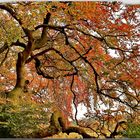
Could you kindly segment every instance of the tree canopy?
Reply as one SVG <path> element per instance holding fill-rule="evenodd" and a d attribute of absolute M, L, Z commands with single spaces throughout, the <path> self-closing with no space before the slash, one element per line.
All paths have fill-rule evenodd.
<path fill-rule="evenodd" d="M 28 100 L 36 102 L 40 104 L 49 103 L 53 104 L 55 110 L 59 110 L 66 118 L 70 118 L 78 124 L 77 114 L 81 111 L 77 109 L 79 105 L 84 105 L 87 109 L 87 113 L 84 115 L 88 118 L 92 117 L 103 120 L 108 120 L 109 117 L 116 116 L 116 121 L 126 117 L 126 114 L 129 114 L 138 116 L 140 97 L 140 47 L 139 35 L 140 5 L 125 5 L 119 2 L 36 2 L 29 2 L 3 3 L 0 4 L 0 69 L 0 90 L 2 98 L 5 102 L 9 102 L 13 104 L 18 104 L 23 100 Z"/>

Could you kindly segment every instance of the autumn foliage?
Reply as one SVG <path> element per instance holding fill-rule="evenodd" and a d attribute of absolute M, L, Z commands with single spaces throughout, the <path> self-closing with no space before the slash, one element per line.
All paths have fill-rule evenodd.
<path fill-rule="evenodd" d="M 28 100 L 30 103 L 38 106 L 43 105 L 46 112 L 50 114 L 55 111 L 59 111 L 66 121 L 66 126 L 72 125 L 73 122 L 80 127 L 85 127 L 96 133 L 96 137 L 102 136 L 105 137 L 115 137 L 118 133 L 121 122 L 127 122 L 128 120 L 135 119 L 139 120 L 140 84 L 140 49 L 139 47 L 140 43 L 139 39 L 140 35 L 139 29 L 140 9 L 140 5 L 125 5 L 119 2 L 33 2 L 4 3 L 0 3 L 0 91 L 0 96 L 1 94 L 0 104 L 4 104 L 17 105 Z M 85 122 L 79 121 L 77 117 L 79 112 L 82 111 L 77 109 L 79 105 L 86 107 Z M 92 119 L 94 126 L 86 125 L 86 121 Z M 85 132 L 79 128 L 78 132 L 81 131 L 81 135 Z M 112 123 L 115 125 L 110 128 Z"/>

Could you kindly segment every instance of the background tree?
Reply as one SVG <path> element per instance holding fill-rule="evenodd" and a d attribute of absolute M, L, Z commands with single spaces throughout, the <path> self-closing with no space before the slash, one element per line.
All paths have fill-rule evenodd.
<path fill-rule="evenodd" d="M 32 100 L 42 103 L 48 100 L 53 104 L 53 108 L 58 108 L 65 118 L 71 117 L 78 125 L 77 114 L 78 112 L 77 107 L 80 103 L 87 107 L 87 116 L 92 117 L 103 118 L 103 122 L 109 119 L 109 115 L 115 115 L 123 117 L 127 113 L 131 114 L 139 109 L 139 101 L 140 97 L 139 92 L 140 83 L 139 60 L 139 5 L 124 5 L 118 2 L 114 3 L 106 2 L 19 2 L 17 3 L 10 3 L 0 4 L 0 25 L 1 39 L 0 46 L 1 60 L 0 65 L 1 69 L 0 76 L 1 84 L 0 89 L 2 93 L 6 91 L 6 95 L 2 94 L 7 98 L 5 99 L 15 104 L 20 104 L 18 103 L 25 99 Z M 27 95 L 24 89 L 28 87 L 29 90 Z M 75 108 L 74 116 L 73 114 L 72 104 Z M 30 82 L 26 85 L 27 80 Z M 114 119 L 118 122 L 119 119 Z"/>

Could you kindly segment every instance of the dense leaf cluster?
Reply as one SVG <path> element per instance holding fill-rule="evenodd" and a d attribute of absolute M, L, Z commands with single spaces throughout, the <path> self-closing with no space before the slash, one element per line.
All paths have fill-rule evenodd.
<path fill-rule="evenodd" d="M 40 137 L 44 137 L 47 125 L 48 125 L 49 117 L 46 111 L 44 111 L 42 107 L 36 106 L 34 106 L 30 104 L 23 104 L 17 107 L 17 106 L 2 105 L 0 108 L 0 137 L 3 138 L 12 138 L 25 138 Z"/>

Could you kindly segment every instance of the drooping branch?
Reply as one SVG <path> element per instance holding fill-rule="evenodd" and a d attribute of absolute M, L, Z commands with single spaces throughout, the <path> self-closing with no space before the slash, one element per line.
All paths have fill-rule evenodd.
<path fill-rule="evenodd" d="M 77 51 L 75 47 L 73 47 L 71 43 L 70 43 L 67 35 L 65 31 L 65 29 L 73 30 L 77 30 L 77 31 L 82 33 L 83 34 L 87 36 L 87 35 L 99 40 L 99 41 L 103 41 L 103 39 L 90 34 L 83 31 L 77 28 L 75 29 L 72 28 L 67 25 L 63 26 L 56 26 L 46 25 L 42 24 L 44 25 L 40 25 L 35 28 L 36 30 L 42 27 L 47 27 L 51 29 L 53 29 L 59 31 L 63 34 L 64 34 L 66 42 L 66 45 L 69 45 L 76 53 L 77 54 L 80 56 L 69 63 L 71 63 L 78 60 L 79 59 L 85 60 L 83 61 L 88 64 L 92 69 L 94 73 L 95 77 L 94 82 L 95 80 L 96 86 L 96 90 L 99 95 L 100 95 L 100 94 L 99 90 L 100 92 L 98 81 L 98 76 L 99 76 L 92 64 L 86 59 L 87 58 L 83 56 L 89 53 L 88 52 L 93 48 L 90 47 L 86 53 L 82 54 L 81 54 Z"/>
<path fill-rule="evenodd" d="M 88 53 L 92 48 L 89 48 L 87 52 L 84 54 L 83 55 L 78 52 L 74 46 L 73 48 L 73 46 L 68 39 L 68 37 L 65 31 L 64 30 L 65 28 L 70 29 L 72 29 L 67 26 L 69 25 L 61 26 L 62 27 L 58 26 L 49 26 L 48 24 L 48 27 L 54 29 L 54 30 L 58 30 L 62 33 L 63 33 L 66 39 L 67 46 L 68 44 L 76 53 L 77 54 L 79 55 L 79 58 L 75 59 L 74 61 L 78 60 L 80 58 L 91 67 L 94 73 L 95 76 L 96 90 L 98 94 L 100 89 L 99 90 L 98 77 L 99 76 L 92 64 L 85 58 L 87 57 L 82 56 Z M 85 31 L 79 30 L 81 29 L 76 28 L 76 30 L 84 34 L 85 35 L 91 36 L 99 40 L 99 41 L 103 41 L 103 38 L 100 38 L 84 32 Z M 42 26 L 37 26 L 36 29 L 40 28 Z"/>
<path fill-rule="evenodd" d="M 51 51 L 53 51 L 57 54 L 64 60 L 70 64 L 74 69 L 75 71 L 71 73 L 64 74 L 63 77 L 71 76 L 76 75 L 77 75 L 78 71 L 77 67 L 73 64 L 73 61 L 71 61 L 64 57 L 64 56 L 61 52 L 54 48 L 50 48 L 45 50 L 41 52 L 40 52 L 35 55 L 32 55 L 31 58 L 27 59 L 26 63 L 28 63 L 34 59 L 37 65 L 36 64 L 36 69 L 38 74 L 41 75 L 46 78 L 50 79 L 54 79 L 54 77 L 50 76 L 49 75 L 44 73 L 41 69 L 40 66 L 41 68 L 41 63 L 39 59 L 37 57 L 41 56 L 42 55 Z"/>
<path fill-rule="evenodd" d="M 99 93 L 105 97 L 109 97 L 107 98 L 112 99 L 115 101 L 119 101 L 118 102 L 123 104 L 133 109 L 134 110 L 135 110 L 137 106 L 135 106 L 137 105 L 133 106 L 127 102 L 126 101 L 122 101 L 119 97 L 112 97 L 111 95 L 107 94 L 106 94 L 100 90 Z"/>
<path fill-rule="evenodd" d="M 136 93 L 134 96 L 131 92 L 130 94 L 129 91 L 128 86 L 126 81 L 124 82 L 125 81 L 113 80 L 109 80 L 105 82 L 107 83 L 110 84 L 108 83 L 112 84 L 112 83 L 117 85 L 121 88 L 120 89 L 116 89 L 116 87 L 106 88 L 108 87 L 103 87 L 100 91 L 101 94 L 106 97 L 115 100 L 113 101 L 117 101 L 121 103 L 134 110 L 137 110 L 139 106 L 139 99 L 137 95 L 136 97 Z M 122 93 L 117 96 L 112 96 L 108 93 L 110 93 L 110 91 L 112 91 L 116 93 L 119 92 L 117 93 Z M 126 101 L 124 96 L 125 95 L 129 101 Z M 131 102 L 133 103 L 130 102 L 133 101 L 134 99 L 135 103 Z M 122 96 L 123 98 L 121 98 Z M 130 100 L 131 98 L 131 101 Z"/>
<path fill-rule="evenodd" d="M 59 31 L 64 34 L 66 42 L 66 45 L 69 45 L 76 53 L 77 54 L 80 56 L 72 61 L 70 61 L 64 57 L 64 55 L 60 52 L 51 48 L 52 49 L 49 49 L 37 54 L 26 60 L 26 62 L 30 62 L 32 60 L 36 58 L 42 54 L 43 54 L 48 51 L 52 50 L 56 52 L 59 56 L 73 66 L 76 71 L 77 71 L 76 68 L 77 67 L 73 65 L 73 62 L 78 61 L 76 60 L 81 59 L 90 66 L 93 71 L 95 79 L 94 77 L 94 79 L 96 86 L 96 90 L 99 95 L 101 94 L 103 95 L 100 90 L 100 89 L 98 81 L 99 76 L 96 70 L 93 65 L 88 61 L 86 57 L 84 57 L 85 54 L 89 54 L 88 53 L 91 49 L 90 47 L 89 49 L 86 53 L 82 54 L 79 53 L 75 48 L 76 47 L 73 47 L 69 41 L 68 37 L 65 31 L 65 29 L 72 30 L 76 30 L 81 33 L 87 36 L 90 36 L 99 40 L 100 41 L 105 41 L 103 37 L 97 37 L 88 33 L 85 33 L 87 32 L 80 30 L 82 29 L 75 28 L 77 29 L 67 26 L 68 25 L 64 26 L 54 26 L 43 24 L 44 25 L 40 25 L 35 28 L 36 30 L 40 28 L 43 28 L 43 30 L 48 28 L 49 29 L 53 29 Z M 76 72 L 74 73 L 70 73 L 63 76 L 72 76 L 78 73 Z M 48 76 L 45 77 L 47 78 L 53 79 L 52 78 L 54 77 Z M 41 74 L 39 75 L 43 75 L 45 76 L 44 73 L 37 72 Z M 43 31 L 42 34 L 43 36 Z"/>
<path fill-rule="evenodd" d="M 113 97 L 109 95 L 102 92 L 99 86 L 98 79 L 99 76 L 94 67 L 87 59 L 87 58 L 83 56 L 77 51 L 75 47 L 73 47 L 73 46 L 69 41 L 69 45 L 74 51 L 75 49 L 75 51 L 79 56 L 83 61 L 84 59 L 84 62 L 88 64 L 91 68 L 93 71 L 95 78 L 94 79 L 96 86 L 96 91 L 102 100 L 102 96 L 100 95 L 102 95 L 109 98 L 117 101 L 121 103 L 126 105 L 131 108 L 134 109 L 138 106 L 137 105 L 133 106 L 132 106 L 127 102 L 123 101 L 119 98 Z"/>
<path fill-rule="evenodd" d="M 70 84 L 70 89 L 73 95 L 73 104 L 75 108 L 75 111 L 74 118 L 76 122 L 77 125 L 78 123 L 77 116 L 78 112 L 76 102 L 76 95 L 73 89 L 74 79 L 74 74 L 72 77 L 71 86 Z"/>
<path fill-rule="evenodd" d="M 102 37 L 98 37 L 89 33 L 86 32 L 76 27 L 70 27 L 70 25 L 61 26 L 57 26 L 51 25 L 41 24 L 43 25 L 39 25 L 35 27 L 35 30 L 38 30 L 39 28 L 46 27 L 49 29 L 51 29 L 59 31 L 65 35 L 66 35 L 64 31 L 65 29 L 75 31 L 77 31 L 83 34 L 84 35 L 95 38 L 96 39 L 100 41 L 103 41 L 103 38 Z"/>
<path fill-rule="evenodd" d="M 96 70 L 92 64 L 87 60 L 87 58 L 80 54 L 74 46 L 73 48 L 73 46 L 69 41 L 69 46 L 77 53 L 82 60 L 84 60 L 84 62 L 88 64 L 91 68 L 93 71 L 95 78 L 94 78 L 96 86 L 96 91 L 100 96 L 100 90 L 98 80 L 99 75 L 98 74 L 96 71 Z"/>

